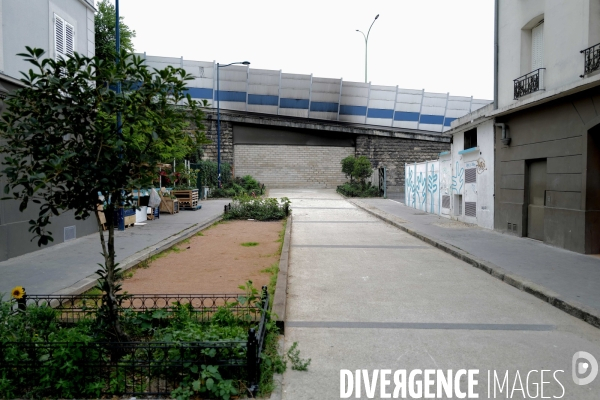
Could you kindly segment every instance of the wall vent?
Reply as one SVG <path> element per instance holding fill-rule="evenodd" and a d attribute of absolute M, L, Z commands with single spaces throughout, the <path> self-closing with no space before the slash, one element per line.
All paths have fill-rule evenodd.
<path fill-rule="evenodd" d="M 513 224 L 513 232 L 517 232 L 517 224 Z"/>
<path fill-rule="evenodd" d="M 443 195 L 442 198 L 442 208 L 450 209 L 450 196 L 448 195 Z"/>
<path fill-rule="evenodd" d="M 476 176 L 477 178 L 476 168 L 470 168 L 465 170 L 465 183 L 476 183 Z"/>
<path fill-rule="evenodd" d="M 476 202 L 465 202 L 465 216 L 474 217 L 476 217 Z"/>
<path fill-rule="evenodd" d="M 508 231 L 512 231 L 512 224 L 510 223 L 507 224 L 508 230 Z"/>
<path fill-rule="evenodd" d="M 65 242 L 76 238 L 76 226 L 70 226 L 64 228 L 64 240 Z"/>

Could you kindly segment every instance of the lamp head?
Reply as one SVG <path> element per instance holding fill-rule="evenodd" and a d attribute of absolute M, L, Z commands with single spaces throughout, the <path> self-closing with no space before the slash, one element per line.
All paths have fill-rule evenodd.
<path fill-rule="evenodd" d="M 375 18 L 375 20 L 377 20 L 379 16 L 379 14 L 377 14 Z"/>
<path fill-rule="evenodd" d="M 243 61 L 242 64 L 245 65 L 250 65 L 250 62 L 248 61 Z"/>

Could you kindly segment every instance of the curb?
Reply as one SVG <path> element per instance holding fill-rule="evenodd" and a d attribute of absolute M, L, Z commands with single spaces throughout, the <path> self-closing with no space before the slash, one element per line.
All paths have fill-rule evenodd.
<path fill-rule="evenodd" d="M 289 260 L 289 253 L 291 238 L 292 216 L 291 214 L 287 217 L 287 221 L 282 250 L 279 263 L 279 270 L 273 300 L 272 313 L 276 315 L 276 325 L 284 335 L 287 292 L 287 283 Z"/>
<path fill-rule="evenodd" d="M 461 260 L 520 290 L 530 294 L 571 315 L 588 323 L 596 328 L 600 328 L 600 313 L 596 310 L 577 302 L 564 299 L 558 294 L 546 288 L 507 271 L 501 267 L 487 261 L 478 258 L 464 251 L 449 244 L 408 228 L 398 221 L 394 221 L 394 218 L 399 218 L 381 210 L 374 210 L 358 200 L 353 200 L 347 199 L 350 203 L 403 231 Z"/>
<path fill-rule="evenodd" d="M 119 267 L 122 271 L 126 271 L 143 261 L 175 245 L 181 241 L 191 237 L 198 232 L 207 228 L 222 219 L 222 214 L 201 225 L 194 225 L 164 240 L 142 250 L 126 258 L 119 263 Z M 55 292 L 51 295 L 78 295 L 87 291 L 96 285 L 98 278 L 95 273 L 84 278 L 72 285 Z"/>

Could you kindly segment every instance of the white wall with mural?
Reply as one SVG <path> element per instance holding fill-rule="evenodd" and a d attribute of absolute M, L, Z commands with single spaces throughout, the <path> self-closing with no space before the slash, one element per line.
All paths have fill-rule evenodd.
<path fill-rule="evenodd" d="M 440 214 L 441 210 L 440 185 L 439 181 L 440 171 L 440 164 L 438 160 L 409 164 L 405 164 L 405 197 L 406 205 L 429 213 Z"/>
<path fill-rule="evenodd" d="M 494 223 L 494 129 L 493 120 L 488 120 L 475 125 L 468 125 L 464 130 L 453 133 L 453 141 L 450 153 L 439 158 L 451 166 L 452 180 L 448 193 L 450 206 L 447 210 L 447 214 L 450 218 L 469 223 L 475 224 L 488 229 L 493 229 Z M 477 146 L 465 148 L 465 131 L 477 129 Z"/>
<path fill-rule="evenodd" d="M 467 124 L 463 131 L 458 130 L 453 133 L 453 143 L 450 151 L 440 153 L 439 160 L 410 164 L 405 164 L 405 204 L 419 210 L 457 220 L 478 225 L 493 230 L 494 220 L 494 129 L 493 120 L 488 120 L 477 124 Z M 477 145 L 465 149 L 464 130 L 470 130 L 477 129 Z"/>

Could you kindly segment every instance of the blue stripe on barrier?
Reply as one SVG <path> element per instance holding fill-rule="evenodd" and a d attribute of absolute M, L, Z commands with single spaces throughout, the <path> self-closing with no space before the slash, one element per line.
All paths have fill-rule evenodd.
<path fill-rule="evenodd" d="M 446 117 L 444 121 L 444 126 L 449 126 L 447 127 L 451 126 L 451 122 L 457 119 L 458 118 Z"/>
<path fill-rule="evenodd" d="M 237 102 L 246 102 L 246 92 L 230 91 L 225 91 L 221 90 L 216 92 L 216 96 L 215 100 Z"/>
<path fill-rule="evenodd" d="M 365 116 L 367 111 L 367 107 L 363 106 L 341 105 L 340 108 L 340 114 L 343 115 L 350 115 Z"/>
<path fill-rule="evenodd" d="M 213 90 L 208 88 L 197 88 L 191 87 L 187 89 L 187 91 L 190 95 L 193 98 L 212 99 L 213 97 Z"/>
<path fill-rule="evenodd" d="M 429 124 L 439 124 L 439 125 L 443 124 L 444 118 L 444 116 L 422 114 L 420 117 L 420 123 Z"/>
<path fill-rule="evenodd" d="M 279 97 L 274 95 L 266 95 L 252 94 L 248 94 L 248 104 L 260 105 L 271 106 L 277 106 L 278 104 Z"/>
<path fill-rule="evenodd" d="M 314 102 L 314 101 L 310 103 L 310 111 L 323 112 L 332 112 L 337 113 L 338 111 L 338 103 L 326 102 Z"/>
<path fill-rule="evenodd" d="M 390 109 L 385 109 L 369 108 L 368 110 L 367 117 L 370 118 L 375 118 L 392 119 L 394 112 L 394 110 Z"/>
<path fill-rule="evenodd" d="M 396 111 L 394 116 L 394 120 L 397 121 L 403 121 L 418 122 L 419 120 L 419 115 L 421 115 L 417 112 L 410 112 Z"/>
<path fill-rule="evenodd" d="M 280 107 L 283 108 L 304 109 L 308 109 L 309 107 L 309 100 L 307 99 L 297 99 L 285 98 L 281 98 L 280 101 Z"/>

